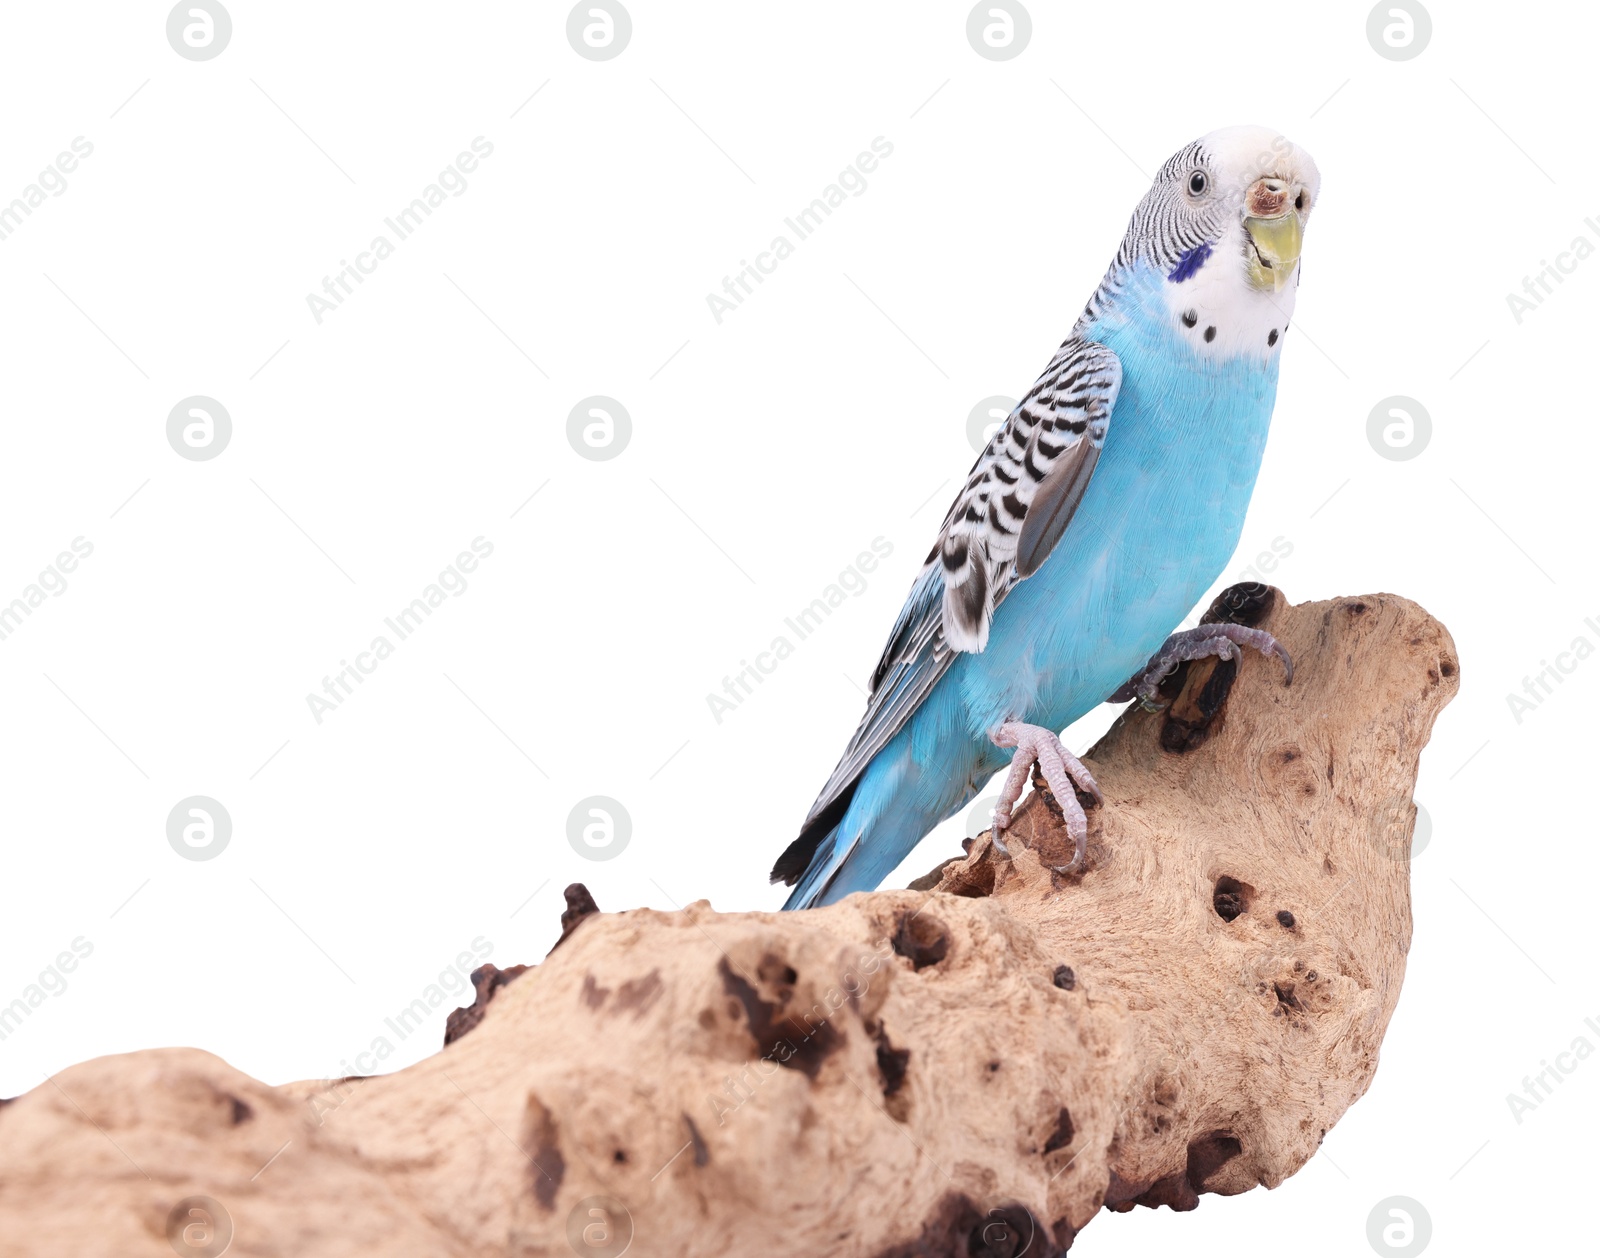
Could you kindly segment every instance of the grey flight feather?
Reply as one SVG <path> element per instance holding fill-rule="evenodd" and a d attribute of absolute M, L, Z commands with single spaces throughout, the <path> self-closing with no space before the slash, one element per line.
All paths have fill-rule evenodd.
<path fill-rule="evenodd" d="M 1100 447 L 1089 441 L 1080 441 L 1062 456 L 1057 465 L 1041 484 L 1024 520 L 1015 561 L 1018 580 L 1032 576 L 1052 551 L 1073 517 L 1097 462 Z"/>

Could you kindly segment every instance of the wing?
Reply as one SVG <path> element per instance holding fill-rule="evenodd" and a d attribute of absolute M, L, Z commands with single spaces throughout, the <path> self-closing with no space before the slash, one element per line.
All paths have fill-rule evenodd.
<path fill-rule="evenodd" d="M 993 613 L 1013 584 L 1035 572 L 1060 538 L 1080 502 L 1101 449 L 1121 380 L 1120 364 L 1112 350 L 1093 342 L 1069 337 L 1037 383 L 1004 423 L 975 465 L 944 524 L 935 552 L 943 571 L 943 635 L 955 651 L 983 651 Z"/>
<path fill-rule="evenodd" d="M 1036 571 L 1062 538 L 1083 496 L 1105 438 L 1121 380 L 1121 365 L 1111 349 L 1074 336 L 1062 345 L 1044 373 L 995 434 L 977 460 L 944 521 L 937 540 L 897 620 L 874 674 L 867 711 L 844 755 L 813 806 L 799 837 L 778 860 L 772 879 L 793 884 L 804 873 L 819 843 L 842 820 L 862 771 L 907 722 L 960 651 L 983 651 L 994 612 L 1013 586 Z"/>

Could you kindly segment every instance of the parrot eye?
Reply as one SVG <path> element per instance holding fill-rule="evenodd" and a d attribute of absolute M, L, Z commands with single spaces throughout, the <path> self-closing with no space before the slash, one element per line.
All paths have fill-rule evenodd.
<path fill-rule="evenodd" d="M 1302 191 L 1297 194 L 1294 204 L 1296 211 L 1303 211 L 1305 207 L 1305 193 Z"/>
<path fill-rule="evenodd" d="M 1195 170 L 1190 176 L 1188 182 L 1188 190 L 1191 195 L 1197 197 L 1201 195 L 1206 191 L 1209 181 L 1205 172 L 1201 170 Z"/>

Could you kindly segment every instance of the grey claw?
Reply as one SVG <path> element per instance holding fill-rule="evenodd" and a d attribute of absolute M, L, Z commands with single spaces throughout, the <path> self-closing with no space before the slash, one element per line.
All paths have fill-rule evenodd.
<path fill-rule="evenodd" d="M 1161 705 L 1155 704 L 1160 685 L 1182 662 L 1211 657 L 1242 663 L 1244 645 L 1277 657 L 1284 666 L 1286 686 L 1293 680 L 1293 662 L 1286 649 L 1265 631 L 1237 625 L 1210 623 L 1172 635 L 1157 654 L 1153 656 L 1142 673 L 1118 688 L 1109 701 L 1118 702 L 1137 697 L 1146 711 L 1161 711 Z"/>

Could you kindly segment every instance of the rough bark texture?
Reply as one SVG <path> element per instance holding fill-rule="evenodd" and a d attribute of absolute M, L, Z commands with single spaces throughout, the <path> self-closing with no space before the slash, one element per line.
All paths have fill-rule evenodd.
<path fill-rule="evenodd" d="M 1211 615 L 1261 623 L 1286 643 L 1298 665 L 1290 687 L 1270 660 L 1192 664 L 1168 682 L 1166 713 L 1130 708 L 1088 758 L 1107 799 L 1091 816 L 1088 870 L 1079 877 L 1049 871 L 1069 854 L 1052 799 L 1037 790 L 1018 815 L 1003 859 L 983 835 L 917 889 L 872 893 L 802 914 L 631 911 L 605 914 L 574 893 L 560 949 L 521 978 L 483 972 L 474 1016 L 456 1018 L 448 1048 L 399 1074 L 360 1081 L 266 1087 L 200 1050 L 156 1050 L 86 1062 L 0 1109 L 0 1232 L 10 1253 L 214 1254 L 227 1231 L 232 1255 L 610 1255 L 788 1255 L 1046 1255 L 1061 1252 L 1101 1208 L 1194 1207 L 1198 1194 L 1276 1185 L 1299 1168 L 1372 1077 L 1409 948 L 1411 794 L 1419 753 L 1459 677 L 1449 634 L 1415 604 L 1389 594 L 1287 607 L 1272 589 L 1236 587 Z"/>

